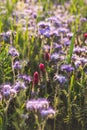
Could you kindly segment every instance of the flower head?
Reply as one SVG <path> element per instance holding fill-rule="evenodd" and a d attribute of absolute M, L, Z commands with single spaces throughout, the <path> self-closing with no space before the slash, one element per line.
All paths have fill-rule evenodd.
<path fill-rule="evenodd" d="M 45 70 L 45 65 L 42 63 L 40 63 L 39 66 L 40 69 L 43 73 Z"/>
<path fill-rule="evenodd" d="M 45 60 L 48 61 L 50 60 L 50 56 L 49 52 L 45 52 L 44 57 Z"/>
<path fill-rule="evenodd" d="M 7 84 L 3 86 L 1 91 L 3 96 L 6 97 L 10 96 L 11 86 Z"/>
<path fill-rule="evenodd" d="M 17 50 L 13 47 L 12 46 L 9 50 L 9 54 L 14 57 L 17 56 L 19 56 L 19 54 Z"/>
<path fill-rule="evenodd" d="M 72 65 L 64 64 L 66 65 L 62 65 L 61 68 L 62 71 L 70 72 L 74 71 L 74 67 L 70 66 Z"/>
<path fill-rule="evenodd" d="M 38 99 L 33 99 L 29 100 L 26 104 L 26 109 L 31 111 L 35 111 L 43 109 L 47 109 L 49 106 L 49 101 L 48 103 L 47 99 L 40 98 Z"/>
<path fill-rule="evenodd" d="M 34 77 L 33 80 L 34 84 L 38 84 L 39 79 L 39 75 L 37 71 L 34 73 Z"/>
<path fill-rule="evenodd" d="M 42 109 L 40 112 L 40 113 L 42 117 L 46 117 L 50 118 L 51 116 L 51 118 L 55 116 L 55 110 L 51 109 L 53 108 L 49 108 L 47 109 Z"/>
<path fill-rule="evenodd" d="M 57 81 L 61 84 L 65 83 L 67 80 L 65 76 L 59 75 L 55 75 L 54 78 L 55 81 Z"/>
<path fill-rule="evenodd" d="M 15 62 L 13 67 L 15 68 L 13 69 L 21 69 L 21 66 L 19 61 L 17 61 Z"/>
<path fill-rule="evenodd" d="M 24 83 L 24 82 L 19 81 L 15 83 L 17 84 L 14 85 L 14 91 L 15 89 L 18 93 L 21 89 L 26 89 L 26 87 Z"/>
<path fill-rule="evenodd" d="M 85 33 L 84 36 L 85 39 L 87 39 L 87 33 Z"/>

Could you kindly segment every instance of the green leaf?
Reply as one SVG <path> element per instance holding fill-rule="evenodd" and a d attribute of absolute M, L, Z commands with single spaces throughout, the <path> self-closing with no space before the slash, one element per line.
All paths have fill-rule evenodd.
<path fill-rule="evenodd" d="M 68 54 L 67 59 L 68 63 L 71 63 L 71 59 L 73 52 L 75 39 L 75 32 L 73 36 L 74 37 L 72 37 L 70 46 L 69 55 Z"/>

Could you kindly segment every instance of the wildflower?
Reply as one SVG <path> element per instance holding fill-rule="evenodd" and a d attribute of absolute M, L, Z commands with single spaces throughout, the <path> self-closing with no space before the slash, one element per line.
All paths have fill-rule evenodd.
<path fill-rule="evenodd" d="M 60 50 L 62 49 L 62 45 L 55 43 L 53 43 L 53 48 Z"/>
<path fill-rule="evenodd" d="M 42 117 L 46 117 L 51 118 L 55 116 L 55 110 L 51 109 L 53 108 L 49 108 L 47 109 L 42 109 L 40 112 L 40 113 Z"/>
<path fill-rule="evenodd" d="M 40 69 L 43 73 L 45 70 L 45 65 L 42 63 L 40 63 L 39 66 Z"/>
<path fill-rule="evenodd" d="M 40 98 L 38 99 L 33 99 L 29 100 L 26 104 L 26 109 L 31 111 L 35 111 L 43 109 L 47 109 L 49 106 L 49 101 L 48 103 L 47 99 Z"/>
<path fill-rule="evenodd" d="M 15 89 L 11 89 L 10 91 L 10 95 L 11 97 L 15 97 L 17 93 Z"/>
<path fill-rule="evenodd" d="M 34 73 L 34 79 L 33 80 L 34 84 L 38 84 L 39 79 L 39 75 L 37 71 Z"/>
<path fill-rule="evenodd" d="M 24 81 L 30 83 L 32 80 L 31 76 L 25 75 L 21 75 L 18 77 L 24 80 Z"/>
<path fill-rule="evenodd" d="M 16 61 L 13 66 L 15 70 L 16 69 L 21 69 L 21 66 L 19 61 Z"/>
<path fill-rule="evenodd" d="M 70 40 L 67 38 L 63 38 L 64 45 L 66 46 L 70 45 Z"/>
<path fill-rule="evenodd" d="M 61 84 L 66 82 L 67 80 L 65 76 L 59 75 L 55 75 L 54 78 L 54 80 L 59 82 Z"/>
<path fill-rule="evenodd" d="M 14 85 L 14 91 L 15 89 L 18 93 L 21 89 L 26 89 L 26 87 L 24 83 L 24 82 L 19 81 L 15 83 L 17 84 Z"/>
<path fill-rule="evenodd" d="M 57 61 L 59 58 L 59 54 L 57 53 L 53 53 L 50 58 L 51 58 L 52 61 Z"/>
<path fill-rule="evenodd" d="M 87 33 L 85 33 L 84 36 L 85 39 L 87 39 Z"/>
<path fill-rule="evenodd" d="M 70 32 L 66 34 L 68 38 L 72 38 L 73 34 L 74 33 Z"/>
<path fill-rule="evenodd" d="M 42 49 L 45 50 L 50 50 L 50 46 L 48 45 L 44 45 Z"/>
<path fill-rule="evenodd" d="M 66 65 L 62 65 L 61 68 L 61 70 L 64 71 L 65 69 L 66 72 L 70 72 L 74 71 L 74 67 L 73 67 L 70 65 L 64 64 Z"/>
<path fill-rule="evenodd" d="M 45 60 L 48 61 L 50 60 L 50 56 L 49 52 L 45 52 L 44 57 Z"/>
<path fill-rule="evenodd" d="M 19 54 L 17 50 L 15 48 L 11 47 L 9 50 L 9 54 L 14 57 L 17 56 L 19 56 Z"/>
<path fill-rule="evenodd" d="M 74 62 L 76 68 L 77 68 L 81 65 L 81 61 L 77 60 Z"/>
<path fill-rule="evenodd" d="M 4 85 L 1 91 L 3 96 L 6 97 L 10 96 L 10 94 L 11 86 L 9 85 Z"/>

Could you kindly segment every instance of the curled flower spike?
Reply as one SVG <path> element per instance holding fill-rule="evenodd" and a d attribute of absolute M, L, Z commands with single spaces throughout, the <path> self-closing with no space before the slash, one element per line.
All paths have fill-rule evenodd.
<path fill-rule="evenodd" d="M 29 100 L 26 104 L 26 109 L 29 111 L 35 111 L 44 109 L 48 109 L 49 107 L 49 101 L 48 103 L 47 99 L 41 98 L 37 98 L 39 99 L 33 99 Z"/>
<path fill-rule="evenodd" d="M 42 63 L 40 63 L 39 66 L 40 69 L 43 73 L 45 70 L 45 65 Z"/>
<path fill-rule="evenodd" d="M 56 112 L 54 112 L 56 111 L 51 108 L 47 108 L 49 109 L 42 109 L 40 112 L 40 113 L 42 117 L 46 117 L 50 118 L 54 117 Z"/>

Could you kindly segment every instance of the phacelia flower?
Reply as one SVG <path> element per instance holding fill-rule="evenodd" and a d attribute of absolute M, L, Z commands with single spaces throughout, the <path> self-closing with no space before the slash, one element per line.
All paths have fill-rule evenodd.
<path fill-rule="evenodd" d="M 21 66 L 19 61 L 17 61 L 15 62 L 13 67 L 15 68 L 13 69 L 21 69 Z"/>
<path fill-rule="evenodd" d="M 7 97 L 10 96 L 11 86 L 7 84 L 8 85 L 4 85 L 1 91 L 3 96 Z"/>
<path fill-rule="evenodd" d="M 17 56 L 19 56 L 19 54 L 17 50 L 13 47 L 12 46 L 9 50 L 9 54 L 14 57 Z"/>
<path fill-rule="evenodd" d="M 30 83 L 32 80 L 31 76 L 25 75 L 21 75 L 18 77 L 24 80 L 24 81 Z"/>
<path fill-rule="evenodd" d="M 54 112 L 56 111 L 51 108 L 47 108 L 49 109 L 42 109 L 40 112 L 40 113 L 42 117 L 46 117 L 50 118 L 54 117 L 56 112 Z"/>
<path fill-rule="evenodd" d="M 26 87 L 24 83 L 24 82 L 19 81 L 15 83 L 17 84 L 14 85 L 14 91 L 15 89 L 18 93 L 21 89 L 26 89 Z"/>
<path fill-rule="evenodd" d="M 55 81 L 57 81 L 61 84 L 65 83 L 67 80 L 65 76 L 59 75 L 55 75 L 54 78 Z"/>
<path fill-rule="evenodd" d="M 26 109 L 30 111 L 35 111 L 43 109 L 47 109 L 49 106 L 49 101 L 48 103 L 47 99 L 40 98 L 38 99 L 33 99 L 29 100 L 26 104 Z"/>
<path fill-rule="evenodd" d="M 38 84 L 39 79 L 39 75 L 37 71 L 34 73 L 34 79 L 33 80 L 34 84 Z"/>
<path fill-rule="evenodd" d="M 64 64 L 66 65 L 62 65 L 61 68 L 61 70 L 64 71 L 65 69 L 66 72 L 70 72 L 74 71 L 74 67 L 73 67 L 70 65 Z"/>
<path fill-rule="evenodd" d="M 42 63 L 40 63 L 39 66 L 40 69 L 43 73 L 45 70 L 45 65 Z"/>

